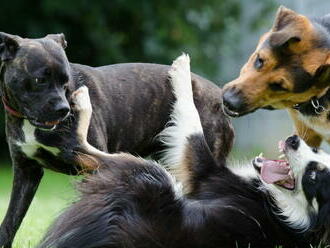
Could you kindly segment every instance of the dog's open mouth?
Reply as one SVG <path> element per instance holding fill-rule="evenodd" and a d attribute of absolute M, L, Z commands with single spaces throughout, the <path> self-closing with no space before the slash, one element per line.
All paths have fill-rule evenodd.
<path fill-rule="evenodd" d="M 253 160 L 253 164 L 256 169 L 260 174 L 261 179 L 266 183 L 271 184 L 276 184 L 276 185 L 289 190 L 295 190 L 295 180 L 293 172 L 288 161 L 286 160 L 275 160 L 264 158 L 261 154 Z M 279 146 L 280 152 L 284 155 L 284 142 L 280 141 Z"/>

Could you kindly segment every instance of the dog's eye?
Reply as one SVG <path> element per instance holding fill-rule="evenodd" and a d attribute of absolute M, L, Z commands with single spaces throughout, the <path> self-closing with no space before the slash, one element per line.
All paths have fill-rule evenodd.
<path fill-rule="evenodd" d="M 258 70 L 262 68 L 264 64 L 264 60 L 258 56 L 257 57 L 255 61 L 254 66 L 257 70 Z"/>
<path fill-rule="evenodd" d="M 310 179 L 315 180 L 316 180 L 317 173 L 314 169 L 313 171 L 311 171 L 310 175 Z"/>
<path fill-rule="evenodd" d="M 282 83 L 276 82 L 271 83 L 269 84 L 269 88 L 273 91 L 288 91 L 287 89 L 283 87 Z"/>
<path fill-rule="evenodd" d="M 318 148 L 314 147 L 313 146 L 312 150 L 314 153 L 318 153 Z"/>
<path fill-rule="evenodd" d="M 35 78 L 35 82 L 38 84 L 43 84 L 47 81 L 43 78 Z"/>

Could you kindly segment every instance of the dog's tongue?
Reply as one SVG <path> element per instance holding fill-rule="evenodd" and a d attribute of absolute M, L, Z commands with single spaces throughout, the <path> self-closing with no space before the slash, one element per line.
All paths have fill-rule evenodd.
<path fill-rule="evenodd" d="M 261 178 L 267 183 L 271 184 L 283 181 L 283 182 L 291 179 L 290 172 L 290 168 L 287 162 L 283 160 L 275 160 L 263 159 L 263 165 L 261 168 Z"/>

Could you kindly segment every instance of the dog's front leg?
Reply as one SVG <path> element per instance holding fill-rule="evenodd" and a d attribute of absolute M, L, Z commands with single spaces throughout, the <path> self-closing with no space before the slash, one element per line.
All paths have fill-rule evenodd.
<path fill-rule="evenodd" d="M 29 207 L 37 189 L 41 179 L 43 175 L 43 168 L 36 166 L 36 162 L 31 160 L 24 160 L 22 161 L 13 161 L 14 169 L 14 178 L 12 191 L 9 206 L 7 212 L 3 221 L 0 227 L 0 248 L 10 248 L 16 233 Z"/>

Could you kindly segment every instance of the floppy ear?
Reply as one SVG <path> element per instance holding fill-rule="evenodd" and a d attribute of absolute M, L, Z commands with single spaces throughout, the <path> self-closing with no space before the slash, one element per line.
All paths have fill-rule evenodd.
<path fill-rule="evenodd" d="M 0 57 L 2 62 L 10 60 L 14 58 L 19 47 L 18 40 L 18 36 L 11 35 L 3 32 L 0 32 Z"/>
<path fill-rule="evenodd" d="M 301 41 L 301 38 L 298 33 L 292 32 L 294 31 L 289 28 L 285 28 L 284 30 L 275 32 L 272 33 L 269 38 L 269 43 L 272 48 L 275 48 L 286 47 L 290 44 L 292 44 Z"/>
<path fill-rule="evenodd" d="M 64 50 L 67 46 L 67 40 L 66 42 L 65 37 L 63 33 L 60 34 L 50 34 L 45 37 L 46 38 L 48 38 L 53 40 L 57 43 L 63 47 Z"/>

